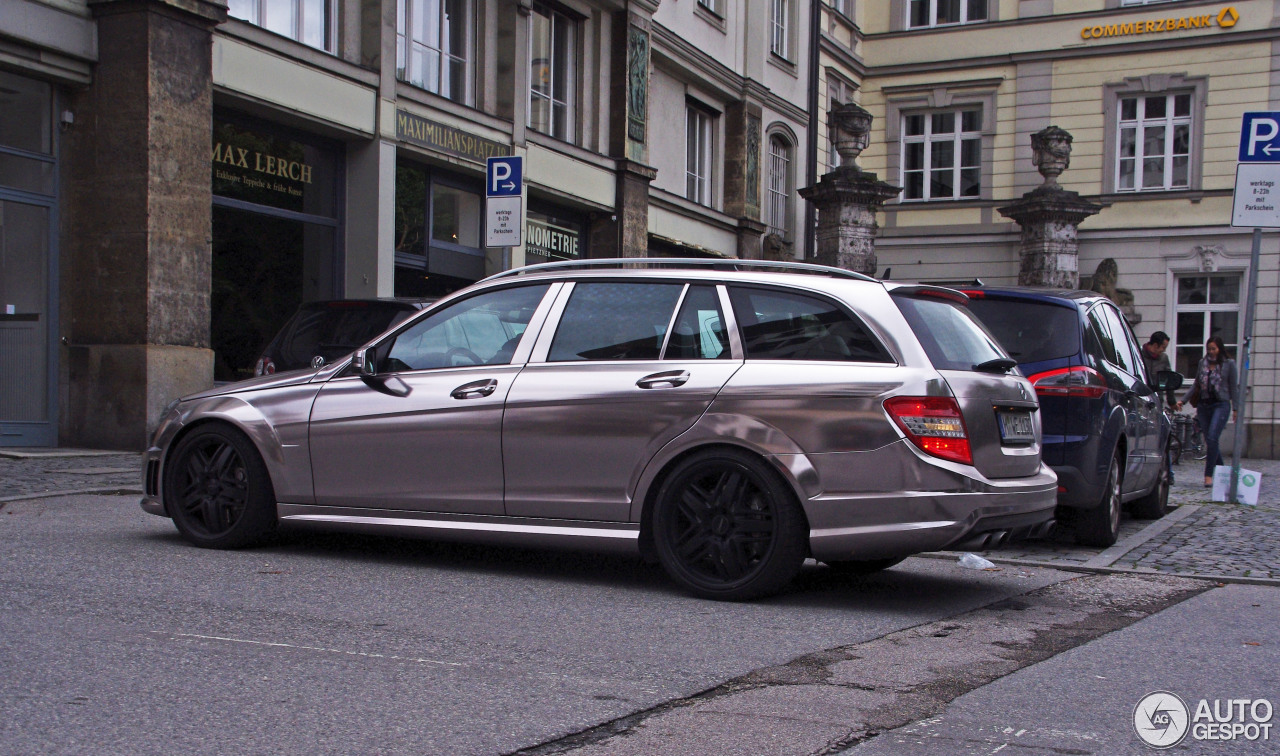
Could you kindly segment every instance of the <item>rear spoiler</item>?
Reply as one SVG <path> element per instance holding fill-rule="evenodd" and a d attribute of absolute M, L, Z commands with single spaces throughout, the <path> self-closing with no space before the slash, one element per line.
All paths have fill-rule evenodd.
<path fill-rule="evenodd" d="M 960 304 L 967 304 L 971 298 L 965 293 L 955 289 L 931 285 L 910 284 L 908 285 L 886 286 L 890 294 L 896 296 L 921 297 L 927 297 L 947 300 Z"/>

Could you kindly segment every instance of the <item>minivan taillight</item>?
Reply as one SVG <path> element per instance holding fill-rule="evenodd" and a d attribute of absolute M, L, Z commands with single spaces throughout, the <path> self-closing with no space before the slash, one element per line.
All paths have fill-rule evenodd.
<path fill-rule="evenodd" d="M 1039 396 L 1053 396 L 1099 398 L 1107 391 L 1107 384 L 1102 375 L 1092 368 L 1080 366 L 1046 371 L 1028 377 Z"/>
<path fill-rule="evenodd" d="M 884 407 L 888 414 L 916 446 L 927 453 L 937 457 L 966 464 L 972 464 L 972 455 L 966 429 L 958 403 L 952 397 L 896 397 L 885 400 Z"/>

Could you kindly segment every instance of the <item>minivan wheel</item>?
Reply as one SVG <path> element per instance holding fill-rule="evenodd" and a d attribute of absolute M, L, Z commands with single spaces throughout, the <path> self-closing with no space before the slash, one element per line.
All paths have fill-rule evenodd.
<path fill-rule="evenodd" d="M 275 529 L 277 520 L 273 490 L 266 467 L 251 441 L 237 430 L 218 424 L 211 424 L 197 428 L 179 441 L 166 463 L 164 493 L 166 509 L 180 533 L 190 542 L 203 548 L 236 548 L 256 542 Z"/>
<path fill-rule="evenodd" d="M 678 464 L 666 478 L 657 495 L 653 514 L 655 546 L 661 563 L 668 574 L 686 590 L 701 597 L 720 600 L 746 600 L 778 592 L 798 573 L 807 551 L 807 526 L 795 498 L 779 475 L 750 453 L 729 449 L 717 449 L 696 453 Z"/>
<path fill-rule="evenodd" d="M 1118 538 L 1121 507 L 1119 461 L 1118 455 L 1112 457 L 1108 470 L 1105 487 L 1099 504 L 1091 509 L 1080 511 L 1075 519 L 1075 529 L 1077 541 L 1082 545 L 1098 547 L 1108 547 L 1114 544 Z"/>
<path fill-rule="evenodd" d="M 1161 518 L 1169 512 L 1168 501 L 1170 486 L 1170 478 L 1169 467 L 1172 451 L 1167 447 L 1157 479 L 1150 492 L 1131 504 L 1131 513 L 1136 519 L 1152 520 Z"/>

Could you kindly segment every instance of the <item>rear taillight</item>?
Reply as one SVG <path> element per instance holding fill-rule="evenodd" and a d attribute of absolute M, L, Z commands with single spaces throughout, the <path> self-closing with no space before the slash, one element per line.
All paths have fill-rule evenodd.
<path fill-rule="evenodd" d="M 953 397 L 893 397 L 884 402 L 885 410 L 913 444 L 927 453 L 941 458 L 972 465 L 972 455 L 960 407 Z"/>
<path fill-rule="evenodd" d="M 1097 371 L 1088 367 L 1079 366 L 1053 370 L 1032 375 L 1029 379 L 1039 396 L 1053 396 L 1099 398 L 1107 391 L 1106 381 Z"/>
<path fill-rule="evenodd" d="M 276 367 L 273 361 L 268 357 L 262 357 L 256 362 L 253 375 L 257 376 L 270 375 L 276 373 Z"/>

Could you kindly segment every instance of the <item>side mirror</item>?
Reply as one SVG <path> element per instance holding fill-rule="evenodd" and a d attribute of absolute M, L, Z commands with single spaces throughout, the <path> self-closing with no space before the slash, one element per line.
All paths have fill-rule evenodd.
<path fill-rule="evenodd" d="M 367 377 L 376 375 L 375 359 L 375 355 L 372 350 L 366 349 L 360 349 L 355 352 L 353 356 L 353 362 L 359 375 Z"/>
<path fill-rule="evenodd" d="M 1152 388 L 1158 392 L 1175 391 L 1179 389 L 1184 383 L 1184 377 L 1180 374 L 1176 372 L 1163 370 L 1158 372 L 1155 378 L 1155 384 Z"/>

